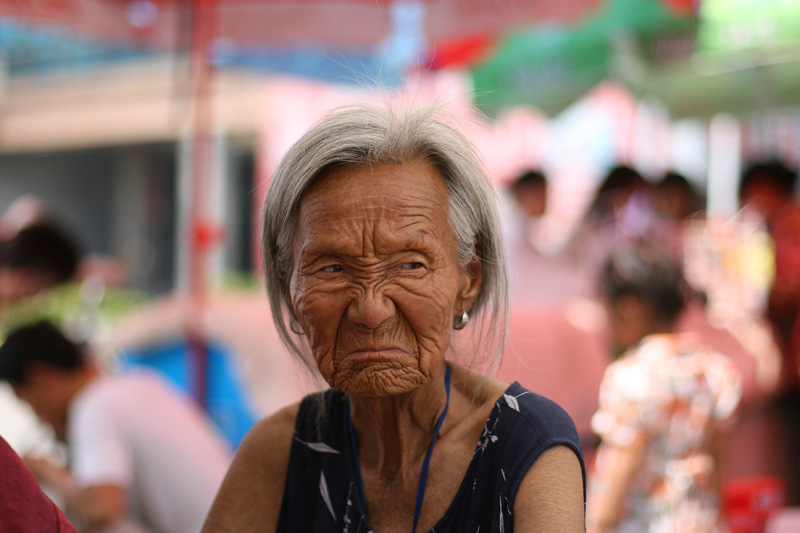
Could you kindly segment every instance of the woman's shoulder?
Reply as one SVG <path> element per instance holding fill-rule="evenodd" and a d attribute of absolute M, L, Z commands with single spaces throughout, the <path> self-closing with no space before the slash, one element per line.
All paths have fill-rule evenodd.
<path fill-rule="evenodd" d="M 577 440 L 577 430 L 571 416 L 556 402 L 546 397 L 529 390 L 515 382 L 509 386 L 497 402 L 499 410 L 517 414 L 520 419 L 525 421 L 530 428 L 543 439 L 548 440 L 565 438 Z"/>
<path fill-rule="evenodd" d="M 278 441 L 287 441 L 291 442 L 291 437 L 293 433 L 296 419 L 301 406 L 301 401 L 296 403 L 286 406 L 258 422 L 251 428 L 246 437 L 246 441 L 253 441 L 254 446 L 259 447 L 267 442 Z"/>
<path fill-rule="evenodd" d="M 517 382 L 509 384 L 498 380 L 483 377 L 454 367 L 464 386 L 464 392 L 469 396 L 476 399 L 471 417 L 482 427 L 491 427 L 498 423 L 523 441 L 533 434 L 538 440 L 549 441 L 566 439 L 572 444 L 579 441 L 574 423 L 570 415 L 557 403 L 524 387 Z"/>
<path fill-rule="evenodd" d="M 552 448 L 562 446 L 572 450 L 582 468 L 583 463 L 581 446 L 576 427 L 570 415 L 554 401 L 527 389 L 516 382 L 506 388 L 495 401 L 494 407 L 485 424 L 485 428 L 478 449 L 492 450 L 492 455 L 499 463 L 522 475 L 544 454 Z"/>
<path fill-rule="evenodd" d="M 248 432 L 238 448 L 231 470 L 238 465 L 244 466 L 249 465 L 263 468 L 269 464 L 275 464 L 277 470 L 284 469 L 288 464 L 289 454 L 294 433 L 295 421 L 302 403 L 298 402 L 285 407 L 256 423 Z"/>
<path fill-rule="evenodd" d="M 346 407 L 346 396 L 343 392 L 333 389 L 307 395 L 300 401 L 285 407 L 254 425 L 240 445 L 240 453 L 251 453 L 262 460 L 276 462 L 284 466 L 288 464 L 292 443 L 295 437 L 305 438 L 312 434 L 317 434 L 325 426 L 335 425 L 344 414 Z"/>

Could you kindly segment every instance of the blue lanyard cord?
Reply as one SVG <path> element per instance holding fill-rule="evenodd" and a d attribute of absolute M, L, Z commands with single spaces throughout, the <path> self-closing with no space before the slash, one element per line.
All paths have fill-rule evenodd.
<path fill-rule="evenodd" d="M 412 533 L 416 532 L 418 522 L 421 511 L 426 485 L 430 460 L 437 436 L 440 430 L 449 407 L 450 387 L 450 365 L 446 363 L 445 385 L 446 391 L 446 403 L 444 409 L 439 418 L 436 426 L 432 440 L 428 448 L 422 467 L 418 487 L 413 522 Z"/>
<path fill-rule="evenodd" d="M 440 430 L 449 407 L 450 389 L 450 368 L 449 363 L 446 363 L 445 383 L 446 395 L 446 401 L 444 409 L 437 422 L 433 437 L 424 458 L 419 480 L 413 519 L 412 533 L 416 532 L 418 522 L 424 497 L 426 486 L 430 460 L 437 436 Z M 352 421 L 349 411 L 349 403 L 348 405 L 348 420 L 350 437 L 354 458 L 359 498 L 363 512 L 366 512 L 366 507 L 363 486 Z"/>

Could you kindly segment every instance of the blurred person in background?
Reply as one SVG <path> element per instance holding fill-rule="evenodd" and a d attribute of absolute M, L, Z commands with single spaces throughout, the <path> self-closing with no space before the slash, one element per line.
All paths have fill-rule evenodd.
<path fill-rule="evenodd" d="M 0 379 L 10 383 L 18 397 L 31 405 L 41 419 L 51 425 L 69 447 L 69 470 L 42 459 L 26 458 L 26 463 L 41 483 L 54 491 L 64 503 L 68 514 L 78 526 L 87 530 L 99 527 L 142 528 L 163 533 L 193 533 L 199 530 L 229 463 L 229 450 L 199 408 L 155 375 L 145 372 L 122 375 L 102 374 L 87 348 L 71 341 L 50 322 L 37 322 L 11 331 L 0 349 Z"/>
<path fill-rule="evenodd" d="M 53 217 L 41 213 L 37 219 L 29 220 L 6 242 L 0 244 L 0 320 L 4 330 L 12 329 L 19 324 L 32 321 L 37 317 L 69 322 L 73 325 L 71 334 L 78 335 L 78 327 L 83 341 L 90 339 L 98 323 L 102 320 L 106 321 L 126 313 L 139 304 L 143 298 L 138 292 L 121 288 L 125 278 L 122 268 L 116 260 L 105 257 L 87 257 L 77 239 L 65 225 Z"/>
<path fill-rule="evenodd" d="M 63 283 L 92 279 L 110 287 L 121 287 L 127 284 L 127 274 L 123 265 L 116 258 L 102 254 L 86 254 L 76 237 L 66 224 L 53 214 L 44 202 L 32 195 L 24 195 L 13 202 L 0 219 L 0 242 L 9 249 L 9 264 L 0 271 L 0 299 L 7 300 L 6 292 L 12 301 Z"/>
<path fill-rule="evenodd" d="M 541 218 L 547 212 L 548 188 L 548 184 L 545 176 L 541 171 L 535 170 L 530 170 L 521 174 L 513 183 L 511 187 L 514 196 L 517 202 L 529 219 L 535 221 Z"/>
<path fill-rule="evenodd" d="M 82 252 L 76 240 L 61 227 L 49 221 L 39 221 L 23 227 L 8 241 L 0 249 L 0 299 L 5 303 L 12 303 L 58 285 L 76 280 L 82 256 Z"/>
<path fill-rule="evenodd" d="M 619 246 L 636 242 L 640 239 L 650 235 L 653 229 L 654 212 L 651 203 L 650 186 L 636 169 L 623 165 L 618 165 L 609 169 L 594 195 L 568 246 L 568 253 L 584 270 L 587 276 L 593 279 L 611 252 Z"/>
<path fill-rule="evenodd" d="M 739 195 L 742 205 L 754 208 L 763 218 L 773 242 L 775 255 L 775 276 L 770 289 L 767 311 L 767 315 L 774 326 L 779 339 L 787 354 L 786 360 L 785 377 L 791 386 L 797 384 L 798 361 L 790 351 L 792 344 L 800 341 L 793 339 L 798 333 L 798 318 L 800 314 L 800 206 L 794 197 L 797 174 L 779 162 L 755 163 L 744 170 L 740 183 Z"/>
<path fill-rule="evenodd" d="M 0 244 L 0 339 L 8 330 L 37 318 L 49 318 L 72 323 L 76 332 L 80 329 L 84 340 L 89 339 L 99 319 L 121 314 L 137 303 L 139 295 L 128 291 L 109 291 L 105 284 L 108 277 L 90 273 L 93 269 L 86 269 L 87 262 L 79 241 L 66 226 L 48 214 L 40 202 L 24 196 L 25 202 L 14 202 L 15 209 L 10 209 L 4 218 L 14 230 L 7 241 Z M 29 409 L 22 407 L 5 384 L 0 384 L 0 413 L 0 433 L 21 453 L 37 453 L 34 448 L 46 454 L 50 453 L 52 438 L 35 419 Z"/>
<path fill-rule="evenodd" d="M 656 213 L 667 219 L 678 221 L 685 220 L 702 210 L 704 206 L 702 195 L 697 190 L 683 175 L 674 171 L 667 171 L 655 185 L 654 190 L 654 206 Z"/>
<path fill-rule="evenodd" d="M 783 353 L 781 376 L 781 393 L 774 406 L 783 419 L 787 446 L 790 456 L 786 477 L 788 498 L 788 503 L 795 505 L 800 504 L 800 404 L 800 205 L 796 197 L 797 173 L 778 160 L 751 164 L 744 170 L 739 187 L 739 196 L 741 204 L 751 207 L 763 217 L 774 247 L 774 278 L 769 290 L 766 315 L 772 325 Z"/>
<path fill-rule="evenodd" d="M 638 171 L 630 166 L 622 165 L 617 165 L 608 170 L 596 192 L 587 210 L 586 217 L 587 222 L 594 222 L 602 224 L 623 220 L 630 202 L 645 189 L 646 182 Z"/>
<path fill-rule="evenodd" d="M 16 321 L 27 319 L 32 306 L 26 303 L 33 297 L 55 287 L 68 284 L 76 279 L 82 254 L 77 240 L 60 226 L 43 220 L 43 209 L 40 203 L 26 197 L 23 201 L 15 202 L 3 218 L 11 230 L 8 234 L 9 240 L 0 245 L 0 323 L 3 327 L 0 333 L 1 342 L 7 326 Z M 54 436 L 51 428 L 37 419 L 29 407 L 15 397 L 7 383 L 0 382 L 0 433 L 18 453 L 47 458 L 56 461 L 63 459 L 63 451 Z M 48 304 L 48 309 L 55 307 Z"/>
<path fill-rule="evenodd" d="M 566 258 L 549 232 L 548 207 L 548 182 L 544 173 L 538 170 L 528 170 L 519 175 L 508 187 L 514 202 L 509 210 L 510 214 L 506 221 L 505 237 L 511 304 L 518 304 L 557 307 L 583 293 L 585 278 L 575 264 Z"/>
<path fill-rule="evenodd" d="M 700 214 L 704 206 L 702 197 L 692 184 L 682 175 L 673 171 L 664 174 L 660 180 L 652 187 L 652 204 L 656 218 L 655 223 L 657 236 L 664 244 L 676 260 L 683 261 L 683 237 L 688 222 L 695 216 Z"/>
<path fill-rule="evenodd" d="M 687 286 L 679 266 L 653 243 L 616 249 L 603 268 L 599 281 L 600 292 L 605 299 L 610 329 L 623 354 L 606 369 L 600 389 L 598 410 L 592 419 L 592 428 L 602 438 L 590 476 L 587 515 L 588 532 L 714 532 L 719 524 L 720 495 L 719 454 L 721 437 L 729 426 L 740 399 L 740 375 L 733 363 L 725 356 L 707 349 L 690 334 L 675 334 L 675 323 L 685 304 Z"/>
<path fill-rule="evenodd" d="M 263 247 L 265 275 L 273 318 L 285 344 L 316 374 L 321 374 L 332 388 L 307 398 L 258 423 L 242 442 L 205 525 L 205 531 L 275 531 L 355 532 L 397 530 L 455 532 L 545 531 L 584 532 L 583 464 L 577 432 L 569 416 L 557 405 L 515 383 L 510 385 L 478 373 L 482 365 L 496 366 L 502 350 L 507 292 L 500 226 L 494 192 L 469 142 L 449 124 L 438 107 L 399 111 L 359 105 L 330 115 L 305 134 L 289 151 L 276 169 L 264 206 Z M 470 321 L 478 325 L 461 333 Z"/>

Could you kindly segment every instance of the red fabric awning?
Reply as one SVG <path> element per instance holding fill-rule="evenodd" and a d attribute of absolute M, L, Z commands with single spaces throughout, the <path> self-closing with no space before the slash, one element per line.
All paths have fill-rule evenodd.
<path fill-rule="evenodd" d="M 303 43 L 340 48 L 356 48 L 376 45 L 390 33 L 392 21 L 392 0 L 221 0 L 214 2 L 216 13 L 215 37 L 247 45 L 289 46 Z M 190 8 L 209 4 L 209 0 L 0 0 L 0 16 L 66 27 L 104 40 L 121 41 L 135 41 L 148 46 L 172 47 L 182 43 L 181 36 Z M 604 0 L 423 0 L 426 9 L 424 25 L 426 37 L 434 43 L 472 38 L 482 35 L 495 35 L 511 29 L 538 23 L 573 21 L 595 10 Z M 668 0 L 678 4 L 685 0 Z"/>
<path fill-rule="evenodd" d="M 388 1 L 374 0 L 316 0 L 284 1 L 226 0 L 214 2 L 215 16 L 214 36 L 218 39 L 227 39 L 245 45 L 291 46 L 300 44 L 321 45 L 338 48 L 357 48 L 377 45 L 388 34 L 391 27 L 391 14 Z M 63 27 L 107 41 L 137 42 L 145 46 L 174 47 L 185 41 L 186 32 L 190 32 L 192 8 L 205 7 L 210 0 L 0 0 L 0 16 Z"/>

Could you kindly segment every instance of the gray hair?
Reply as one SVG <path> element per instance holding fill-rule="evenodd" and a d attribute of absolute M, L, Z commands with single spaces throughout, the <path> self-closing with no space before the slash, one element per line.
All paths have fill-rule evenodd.
<path fill-rule="evenodd" d="M 311 369 L 316 370 L 314 358 L 299 348 L 297 336 L 292 334 L 284 312 L 290 279 L 294 267 L 291 247 L 297 206 L 312 183 L 334 167 L 342 165 L 370 166 L 381 164 L 402 164 L 417 160 L 426 161 L 436 169 L 446 184 L 449 195 L 448 215 L 457 241 L 457 255 L 460 266 L 465 269 L 474 256 L 482 266 L 483 280 L 480 292 L 470 311 L 473 337 L 472 356 L 466 363 L 472 368 L 481 367 L 491 374 L 499 364 L 507 328 L 508 293 L 501 232 L 494 190 L 473 147 L 464 135 L 447 123 L 448 117 L 439 106 L 427 106 L 399 112 L 389 107 L 361 105 L 342 109 L 328 116 L 307 132 L 289 150 L 276 169 L 264 204 L 262 216 L 262 241 L 264 273 L 273 319 L 283 343 Z"/>

